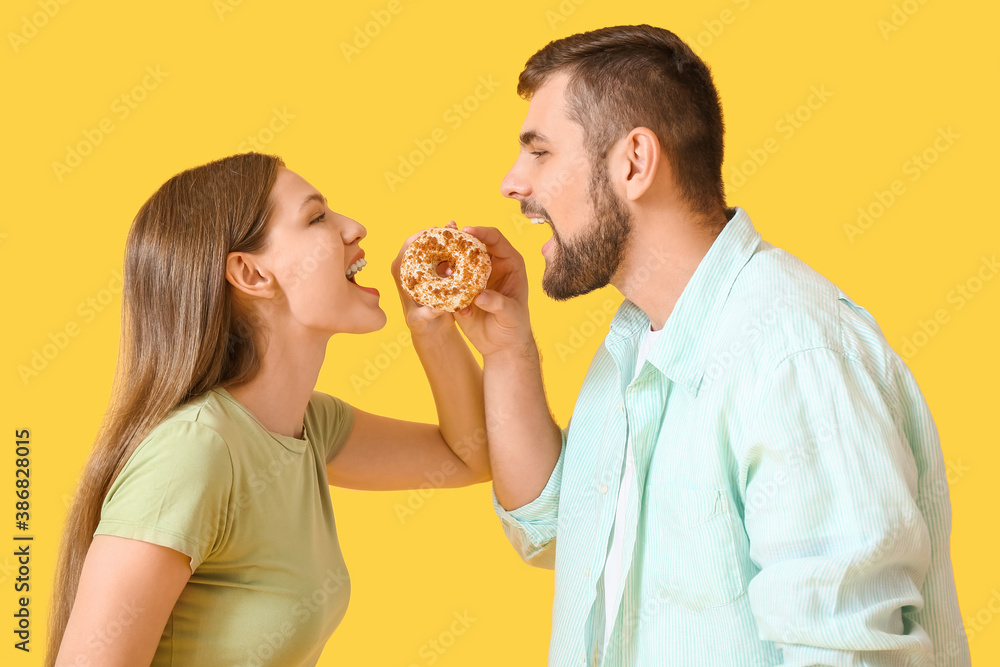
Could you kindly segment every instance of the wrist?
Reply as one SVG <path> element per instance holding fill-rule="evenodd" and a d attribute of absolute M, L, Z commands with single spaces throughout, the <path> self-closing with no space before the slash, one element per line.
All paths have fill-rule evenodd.
<path fill-rule="evenodd" d="M 536 342 L 531 334 L 528 338 L 504 347 L 498 348 L 483 356 L 484 365 L 496 365 L 514 363 L 532 362 L 537 365 L 540 365 L 540 357 Z"/>
<path fill-rule="evenodd" d="M 433 320 L 417 326 L 408 327 L 412 343 L 415 347 L 432 348 L 453 344 L 453 338 L 458 337 L 458 329 L 454 322 L 442 322 L 438 320 Z"/>

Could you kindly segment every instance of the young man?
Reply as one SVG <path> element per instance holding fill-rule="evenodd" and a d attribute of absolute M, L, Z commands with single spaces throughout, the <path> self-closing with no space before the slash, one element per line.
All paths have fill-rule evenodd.
<path fill-rule="evenodd" d="M 521 134 L 522 151 L 501 185 L 504 195 L 518 200 L 525 215 L 552 228 L 553 238 L 541 248 L 547 262 L 542 286 L 553 299 L 568 299 L 611 283 L 626 297 L 588 371 L 568 428 L 560 431 L 549 414 L 527 308 L 527 280 L 522 259 L 496 229 L 472 228 L 495 256 L 490 288 L 457 318 L 482 355 L 496 508 L 510 540 L 528 564 L 556 569 L 549 665 L 657 666 L 662 665 L 968 665 L 970 660 L 957 602 L 949 550 L 950 501 L 936 428 L 914 379 L 867 312 L 799 260 L 762 240 L 743 209 L 726 207 L 722 182 L 723 124 L 718 97 L 707 66 L 675 34 L 645 25 L 597 30 L 553 42 L 529 59 L 517 89 L 530 103 Z"/>

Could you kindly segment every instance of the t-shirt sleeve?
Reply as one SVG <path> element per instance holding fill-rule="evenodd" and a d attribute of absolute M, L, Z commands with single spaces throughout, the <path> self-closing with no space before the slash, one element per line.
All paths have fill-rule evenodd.
<path fill-rule="evenodd" d="M 322 392 L 314 391 L 311 403 L 315 425 L 309 436 L 310 440 L 314 440 L 316 446 L 326 463 L 330 462 L 340 451 L 346 443 L 352 431 L 354 420 L 354 412 L 352 406 L 338 398 Z"/>
<path fill-rule="evenodd" d="M 161 424 L 138 446 L 109 490 L 102 505 L 101 519 L 95 533 L 141 540 L 173 549 L 189 556 L 192 573 L 210 554 L 221 546 L 225 538 L 233 483 L 233 464 L 227 444 L 215 430 L 196 422 L 184 421 Z"/>

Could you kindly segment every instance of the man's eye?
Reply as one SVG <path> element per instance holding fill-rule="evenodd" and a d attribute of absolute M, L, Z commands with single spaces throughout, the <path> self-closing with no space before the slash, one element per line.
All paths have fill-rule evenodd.
<path fill-rule="evenodd" d="M 544 155 L 547 155 L 548 153 L 547 151 L 543 151 L 539 150 L 541 151 L 532 151 L 531 154 L 536 157 L 540 157 Z"/>
<path fill-rule="evenodd" d="M 325 219 L 325 212 L 310 221 L 310 224 L 317 222 L 322 221 Z"/>

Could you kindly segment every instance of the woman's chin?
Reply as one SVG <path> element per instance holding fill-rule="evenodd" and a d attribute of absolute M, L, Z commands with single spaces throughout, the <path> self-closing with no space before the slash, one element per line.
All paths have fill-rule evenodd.
<path fill-rule="evenodd" d="M 364 322 L 359 322 L 353 333 L 357 333 L 361 334 L 368 333 L 372 333 L 383 329 L 387 323 L 387 314 L 379 307 L 377 307 L 377 313 L 372 313 L 371 317 L 366 317 Z"/>
<path fill-rule="evenodd" d="M 387 316 L 383 310 L 379 306 L 378 310 L 380 317 L 377 321 L 378 323 L 376 327 L 371 330 L 372 332 L 381 330 L 386 326 L 387 322 Z"/>
<path fill-rule="evenodd" d="M 363 334 L 376 332 L 384 328 L 387 323 L 387 317 L 384 311 L 380 307 L 376 307 L 375 311 L 369 311 L 362 317 L 358 318 L 352 322 L 341 322 L 328 332 L 332 335 L 341 334 Z"/>

